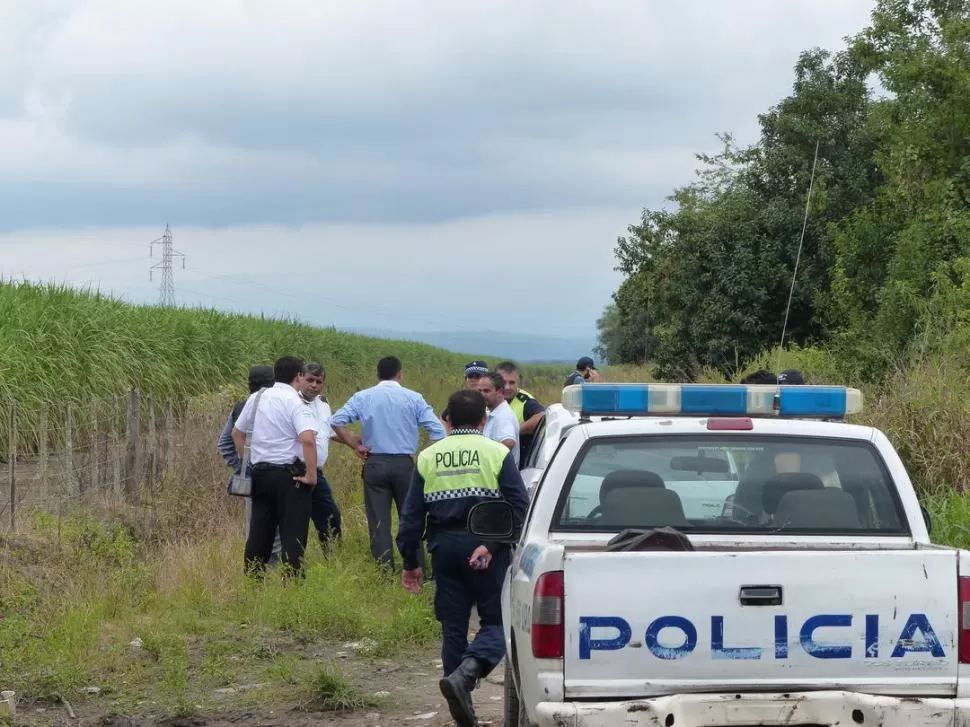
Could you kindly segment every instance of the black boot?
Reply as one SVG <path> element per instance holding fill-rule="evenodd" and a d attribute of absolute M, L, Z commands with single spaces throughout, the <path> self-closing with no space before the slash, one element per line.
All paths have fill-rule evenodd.
<path fill-rule="evenodd" d="M 475 657 L 468 657 L 450 674 L 439 681 L 439 689 L 447 701 L 451 715 L 459 727 L 475 727 L 477 723 L 471 695 L 483 671 L 482 665 Z"/>

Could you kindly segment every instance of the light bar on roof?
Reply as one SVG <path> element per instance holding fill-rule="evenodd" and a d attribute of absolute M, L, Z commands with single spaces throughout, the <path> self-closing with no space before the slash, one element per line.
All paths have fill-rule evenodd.
<path fill-rule="evenodd" d="M 562 403 L 567 410 L 589 416 L 770 416 L 794 418 L 839 418 L 862 411 L 862 393 L 854 388 L 830 386 L 809 386 L 673 384 L 595 383 L 566 386 L 563 390 Z"/>

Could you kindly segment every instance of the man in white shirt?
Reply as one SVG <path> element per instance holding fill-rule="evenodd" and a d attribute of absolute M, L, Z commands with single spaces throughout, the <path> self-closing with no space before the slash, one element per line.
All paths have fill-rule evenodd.
<path fill-rule="evenodd" d="M 278 528 L 283 551 L 281 561 L 298 573 L 302 573 L 302 561 L 307 541 L 312 505 L 312 489 L 316 483 L 317 456 L 316 435 L 319 428 L 312 411 L 300 395 L 304 362 L 296 357 L 286 356 L 277 360 L 274 366 L 275 386 L 263 390 L 257 409 L 255 402 L 258 393 L 249 397 L 234 426 L 232 435 L 238 452 L 242 453 L 245 445 L 245 431 L 252 429 L 250 444 L 252 468 L 252 513 L 245 553 L 246 571 L 261 573 L 270 559 L 274 539 Z"/>
<path fill-rule="evenodd" d="M 317 457 L 317 482 L 312 493 L 312 503 L 311 518 L 317 530 L 321 544 L 325 549 L 332 538 L 339 538 L 341 531 L 341 515 L 330 486 L 323 473 L 324 467 L 328 457 L 330 440 L 341 442 L 329 425 L 332 414 L 329 403 L 321 398 L 326 376 L 323 366 L 317 363 L 307 363 L 303 369 L 303 379 L 302 396 L 313 412 L 319 427 L 316 437 Z M 349 446 L 356 450 L 360 445 L 360 437 L 352 432 L 347 432 Z"/>
<path fill-rule="evenodd" d="M 520 454 L 519 439 L 519 423 L 517 417 L 505 398 L 505 382 L 503 376 L 497 372 L 488 372 L 478 380 L 477 388 L 484 397 L 488 408 L 487 421 L 482 433 L 487 437 L 505 444 L 512 452 L 515 463 L 518 467 Z"/>

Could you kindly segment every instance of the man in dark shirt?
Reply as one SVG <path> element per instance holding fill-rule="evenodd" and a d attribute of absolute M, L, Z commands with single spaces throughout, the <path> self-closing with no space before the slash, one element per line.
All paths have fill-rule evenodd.
<path fill-rule="evenodd" d="M 232 428 L 246 403 L 247 399 L 244 398 L 235 403 L 231 409 L 217 444 L 217 449 L 228 465 L 237 471 L 241 463 L 232 440 Z M 275 384 L 273 368 L 269 366 L 255 366 L 249 371 L 248 386 L 250 395 L 265 387 L 271 387 Z"/>
<path fill-rule="evenodd" d="M 545 410 L 539 401 L 528 392 L 521 388 L 521 371 L 517 365 L 510 361 L 504 361 L 496 366 L 496 372 L 502 375 L 505 385 L 504 392 L 506 400 L 516 415 L 519 425 L 519 468 L 522 469 L 534 440 L 534 435 Z"/>
<path fill-rule="evenodd" d="M 588 382 L 595 382 L 599 380 L 599 374 L 595 367 L 593 359 L 587 356 L 583 356 L 577 361 L 576 368 L 565 380 L 564 387 L 577 384 L 582 384 Z"/>
<path fill-rule="evenodd" d="M 477 503 L 502 497 L 513 507 L 517 523 L 523 522 L 530 501 L 512 454 L 506 446 L 481 435 L 486 421 L 486 402 L 481 392 L 466 389 L 453 393 L 448 402 L 452 434 L 421 451 L 402 512 L 397 544 L 403 561 L 402 585 L 414 594 L 421 589 L 423 575 L 417 559 L 422 535 L 425 530 L 435 576 L 435 614 L 442 626 L 442 659 L 444 676 L 438 684 L 453 717 L 460 727 L 474 727 L 476 721 L 471 693 L 480 678 L 486 677 L 506 655 L 501 606 L 501 591 L 511 552 L 509 545 L 482 541 L 466 531 L 469 511 Z M 471 645 L 467 639 L 472 605 L 476 606 L 481 626 Z"/>

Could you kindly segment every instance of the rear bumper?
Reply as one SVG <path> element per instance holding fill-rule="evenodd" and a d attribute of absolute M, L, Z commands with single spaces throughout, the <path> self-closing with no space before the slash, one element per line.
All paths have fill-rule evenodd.
<path fill-rule="evenodd" d="M 538 727 L 730 727 L 804 725 L 822 725 L 846 727 L 970 727 L 970 699 L 885 697 L 844 691 L 821 691 L 800 693 L 718 694 L 686 694 L 639 700 L 599 702 L 538 703 L 536 715 Z"/>

